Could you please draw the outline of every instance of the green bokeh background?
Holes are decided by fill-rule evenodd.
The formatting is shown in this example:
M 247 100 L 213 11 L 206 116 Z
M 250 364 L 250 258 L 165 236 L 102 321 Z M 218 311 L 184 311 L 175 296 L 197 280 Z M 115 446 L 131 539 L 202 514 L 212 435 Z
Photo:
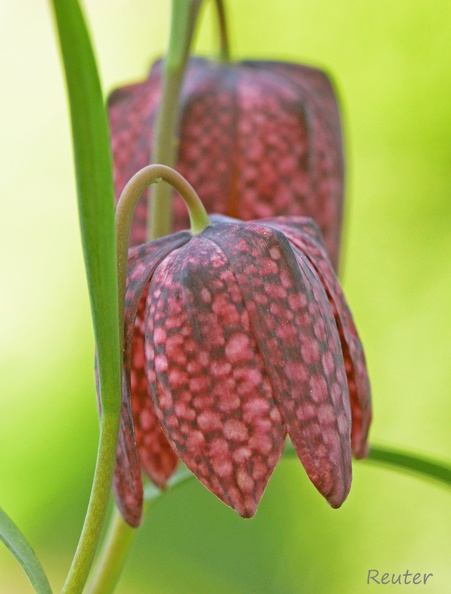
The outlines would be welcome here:
M 374 395 L 373 442 L 399 446 L 451 461 L 451 378 L 451 3 L 446 0 L 389 1 L 313 0 L 228 0 L 234 57 L 261 57 L 303 61 L 327 69 L 334 77 L 342 100 L 348 165 L 343 284 L 366 349 Z M 49 8 L 45 0 L 0 0 L 0 192 L 0 307 L 0 503 L 27 535 L 50 575 L 56 593 L 60 589 L 77 542 L 88 500 L 97 444 L 98 425 L 93 376 L 93 341 L 80 246 L 66 96 Z M 377 585 L 366 585 L 367 570 L 434 573 L 422 592 L 445 594 L 451 591 L 451 492 L 439 486 L 363 462 L 355 463 L 352 492 L 341 510 L 331 510 L 314 490 L 297 460 L 286 460 L 277 467 L 255 519 L 244 522 L 195 481 L 164 498 L 147 518 L 117 592 L 121 594 L 354 594 L 377 591 Z M 164 50 L 168 30 L 169 0 L 85 0 L 85 6 L 92 31 L 105 90 L 144 77 L 150 62 Z M 27 594 L 33 590 L 4 547 L 0 545 L 0 594 Z M 214 20 L 209 5 L 204 12 L 196 49 L 210 56 L 216 47 Z M 386 586 L 385 591 L 410 591 L 413 586 Z

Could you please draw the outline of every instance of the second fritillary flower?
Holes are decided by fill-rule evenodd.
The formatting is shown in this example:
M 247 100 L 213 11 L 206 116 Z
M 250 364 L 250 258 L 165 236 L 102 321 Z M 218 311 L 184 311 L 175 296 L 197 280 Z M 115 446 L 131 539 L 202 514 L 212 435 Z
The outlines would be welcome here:
M 323 71 L 300 64 L 265 61 L 246 61 L 224 64 L 192 57 L 188 63 L 180 104 L 179 149 L 177 168 L 196 189 L 208 212 L 220 213 L 244 220 L 283 215 L 299 215 L 312 217 L 319 227 L 334 268 L 338 266 L 342 218 L 344 170 L 340 118 L 336 96 L 329 78 Z M 116 89 L 109 98 L 109 114 L 111 126 L 115 181 L 117 198 L 130 177 L 139 169 L 147 165 L 162 88 L 162 62 L 156 62 L 146 81 Z M 133 246 L 146 241 L 147 202 L 143 197 L 137 208 L 131 239 Z M 177 197 L 173 204 L 174 230 L 185 229 L 188 223 L 186 209 Z

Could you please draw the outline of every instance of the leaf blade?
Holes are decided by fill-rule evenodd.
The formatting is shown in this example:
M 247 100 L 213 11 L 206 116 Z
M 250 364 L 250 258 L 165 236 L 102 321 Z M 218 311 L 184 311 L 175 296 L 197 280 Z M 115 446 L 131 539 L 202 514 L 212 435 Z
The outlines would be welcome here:
M 71 117 L 79 213 L 83 249 L 97 354 L 101 409 L 101 428 L 96 467 L 89 505 L 78 547 L 63 589 L 64 594 L 80 594 L 86 581 L 95 553 L 104 521 L 113 477 L 118 435 L 121 400 L 121 324 L 119 320 L 118 287 L 113 180 L 109 132 L 102 92 L 94 55 L 84 17 L 77 0 L 50 0 L 54 13 L 66 78 Z
M 5 512 L 0 507 L 0 539 L 6 546 L 19 563 L 27 575 L 37 594 L 52 594 L 52 592 L 48 579 L 42 566 L 35 553 L 23 534 Z
M 66 77 L 71 117 L 74 154 L 81 233 L 93 322 L 99 361 L 99 372 L 109 386 L 116 385 L 116 400 L 109 397 L 111 390 L 107 389 L 103 395 L 102 408 L 104 414 L 111 405 L 119 409 L 120 378 L 118 304 L 113 178 L 109 131 L 101 87 L 91 43 L 80 6 L 76 0 L 52 0 Z

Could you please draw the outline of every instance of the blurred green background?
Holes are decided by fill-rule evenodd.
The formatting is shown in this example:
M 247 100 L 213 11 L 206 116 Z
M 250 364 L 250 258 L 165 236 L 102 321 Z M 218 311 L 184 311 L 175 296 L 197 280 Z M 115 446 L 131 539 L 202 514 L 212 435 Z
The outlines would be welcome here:
M 403 447 L 451 461 L 451 297 L 451 3 L 444 0 L 389 1 L 313 0 L 227 0 L 234 57 L 262 57 L 302 61 L 328 69 L 336 81 L 342 101 L 348 163 L 345 248 L 343 284 L 366 349 L 374 395 L 373 442 Z M 88 500 L 96 450 L 98 426 L 93 376 L 93 341 L 79 238 L 66 96 L 49 7 L 44 0 L 0 0 L 0 179 L 1 303 L 0 358 L 0 504 L 27 535 L 49 573 L 56 593 L 61 587 L 77 542 Z M 117 593 L 123 594 L 356 594 L 378 590 L 365 582 L 369 568 L 391 573 L 422 572 L 435 574 L 421 591 L 437 594 L 451 593 L 451 493 L 442 487 L 364 462 L 355 463 L 353 489 L 342 509 L 332 511 L 314 490 L 297 460 L 286 460 L 277 467 L 255 519 L 244 522 L 195 481 L 164 498 L 145 521 Z M 85 6 L 94 39 L 105 91 L 145 76 L 150 62 L 164 51 L 168 28 L 169 0 L 85 0 Z M 0 594 L 31 594 L 31 586 L 4 547 L 0 546 Z M 216 47 L 211 1 L 206 1 L 196 51 L 211 55 Z M 410 591 L 412 586 L 386 586 L 385 591 Z

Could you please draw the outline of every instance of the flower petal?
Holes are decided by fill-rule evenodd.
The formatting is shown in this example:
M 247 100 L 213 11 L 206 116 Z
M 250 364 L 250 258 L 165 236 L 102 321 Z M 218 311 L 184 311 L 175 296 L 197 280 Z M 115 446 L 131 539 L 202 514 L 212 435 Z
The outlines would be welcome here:
M 188 245 L 173 253 L 159 266 L 152 279 L 147 300 L 146 321 L 146 353 L 149 381 L 160 422 L 172 446 L 183 461 L 205 486 L 245 518 L 253 516 L 272 472 L 282 452 L 285 433 L 278 408 L 275 404 L 263 361 L 249 323 L 249 317 L 236 279 L 222 251 L 202 235 L 194 237 Z
M 143 487 L 141 475 L 140 463 L 136 446 L 133 425 L 133 420 L 130 402 L 122 397 L 120 424 L 115 469 L 113 483 L 113 488 L 118 508 L 128 524 L 134 527 L 138 527 L 141 521 L 143 500 Z M 122 388 L 123 395 L 129 392 L 129 388 L 127 384 L 130 380 L 124 372 Z
M 182 232 L 130 250 L 129 256 L 125 305 L 124 376 L 122 386 L 122 403 L 117 456 L 113 486 L 118 507 L 126 521 L 133 526 L 139 525 L 142 512 L 142 490 L 141 469 L 133 423 L 132 401 L 136 394 L 131 391 L 130 377 L 131 371 L 134 366 L 132 362 L 132 354 L 134 343 L 135 321 L 138 309 L 146 286 L 159 262 L 173 249 L 189 240 L 190 234 Z M 149 462 L 153 455 L 155 460 L 160 460 L 161 454 L 161 442 L 165 438 L 156 422 L 153 427 L 157 435 L 150 444 L 154 446 L 156 442 L 160 447 L 153 450 L 147 449 L 145 468 L 148 472 Z M 140 388 L 136 395 L 139 402 L 143 402 L 142 384 L 139 384 Z M 142 422 L 138 411 L 138 419 L 137 432 L 142 430 Z M 135 378 L 140 375 L 138 364 Z M 139 405 L 134 404 L 135 411 L 140 409 Z M 137 440 L 142 443 L 140 432 Z
M 113 482 L 113 488 L 118 508 L 126 521 L 133 527 L 139 526 L 141 520 L 143 496 L 143 487 L 139 459 L 135 441 L 130 399 L 124 398 L 124 394 L 130 393 L 127 384 L 130 378 L 123 371 L 122 382 L 122 397 L 118 441 Z M 102 415 L 97 357 L 97 352 L 95 358 L 95 378 L 99 415 Z
M 143 296 L 144 291 L 157 267 L 171 251 L 175 250 L 190 241 L 191 237 L 191 232 L 185 231 L 163 237 L 151 242 L 136 247 L 129 250 L 126 293 L 125 298 L 125 309 L 124 324 L 125 328 L 124 347 L 124 361 L 126 366 L 131 364 L 131 345 L 135 328 L 135 321 L 139 306 Z
M 367 438 L 372 415 L 371 406 L 371 393 L 363 348 L 347 303 L 323 245 L 321 235 L 315 224 L 311 219 L 302 217 L 280 217 L 276 219 L 267 220 L 261 222 L 279 229 L 285 233 L 291 243 L 304 253 L 314 267 L 323 284 L 333 310 L 340 335 L 347 374 L 351 402 L 352 418 L 352 429 L 351 438 L 354 455 L 358 458 L 364 458 L 368 453 L 368 447 Z
M 132 347 L 132 365 L 130 373 L 133 415 L 136 441 L 142 466 L 153 482 L 160 488 L 164 488 L 168 479 L 174 471 L 178 462 L 178 457 L 169 444 L 158 422 L 147 379 L 146 370 L 144 343 L 144 314 L 147 292 L 146 288 L 141 299 L 135 323 Z
M 250 68 L 257 68 L 277 76 L 285 83 L 289 82 L 296 90 L 305 114 L 308 139 L 308 155 L 310 184 L 310 190 L 306 196 L 306 203 L 301 212 L 287 209 L 273 214 L 298 215 L 312 217 L 320 227 L 329 256 L 335 269 L 337 269 L 340 245 L 342 221 L 344 165 L 343 147 L 340 116 L 336 94 L 329 78 L 323 71 L 301 64 L 273 61 L 246 61 L 242 63 Z
M 249 317 L 253 336 L 256 340 L 272 385 L 274 396 L 289 434 L 310 479 L 334 508 L 342 504 L 349 491 L 351 481 L 349 396 L 338 332 L 329 303 L 321 284 L 306 261 L 298 263 L 288 241 L 280 231 L 255 223 L 246 224 L 219 224 L 208 227 L 203 233 L 220 246 L 230 263 L 240 288 Z

